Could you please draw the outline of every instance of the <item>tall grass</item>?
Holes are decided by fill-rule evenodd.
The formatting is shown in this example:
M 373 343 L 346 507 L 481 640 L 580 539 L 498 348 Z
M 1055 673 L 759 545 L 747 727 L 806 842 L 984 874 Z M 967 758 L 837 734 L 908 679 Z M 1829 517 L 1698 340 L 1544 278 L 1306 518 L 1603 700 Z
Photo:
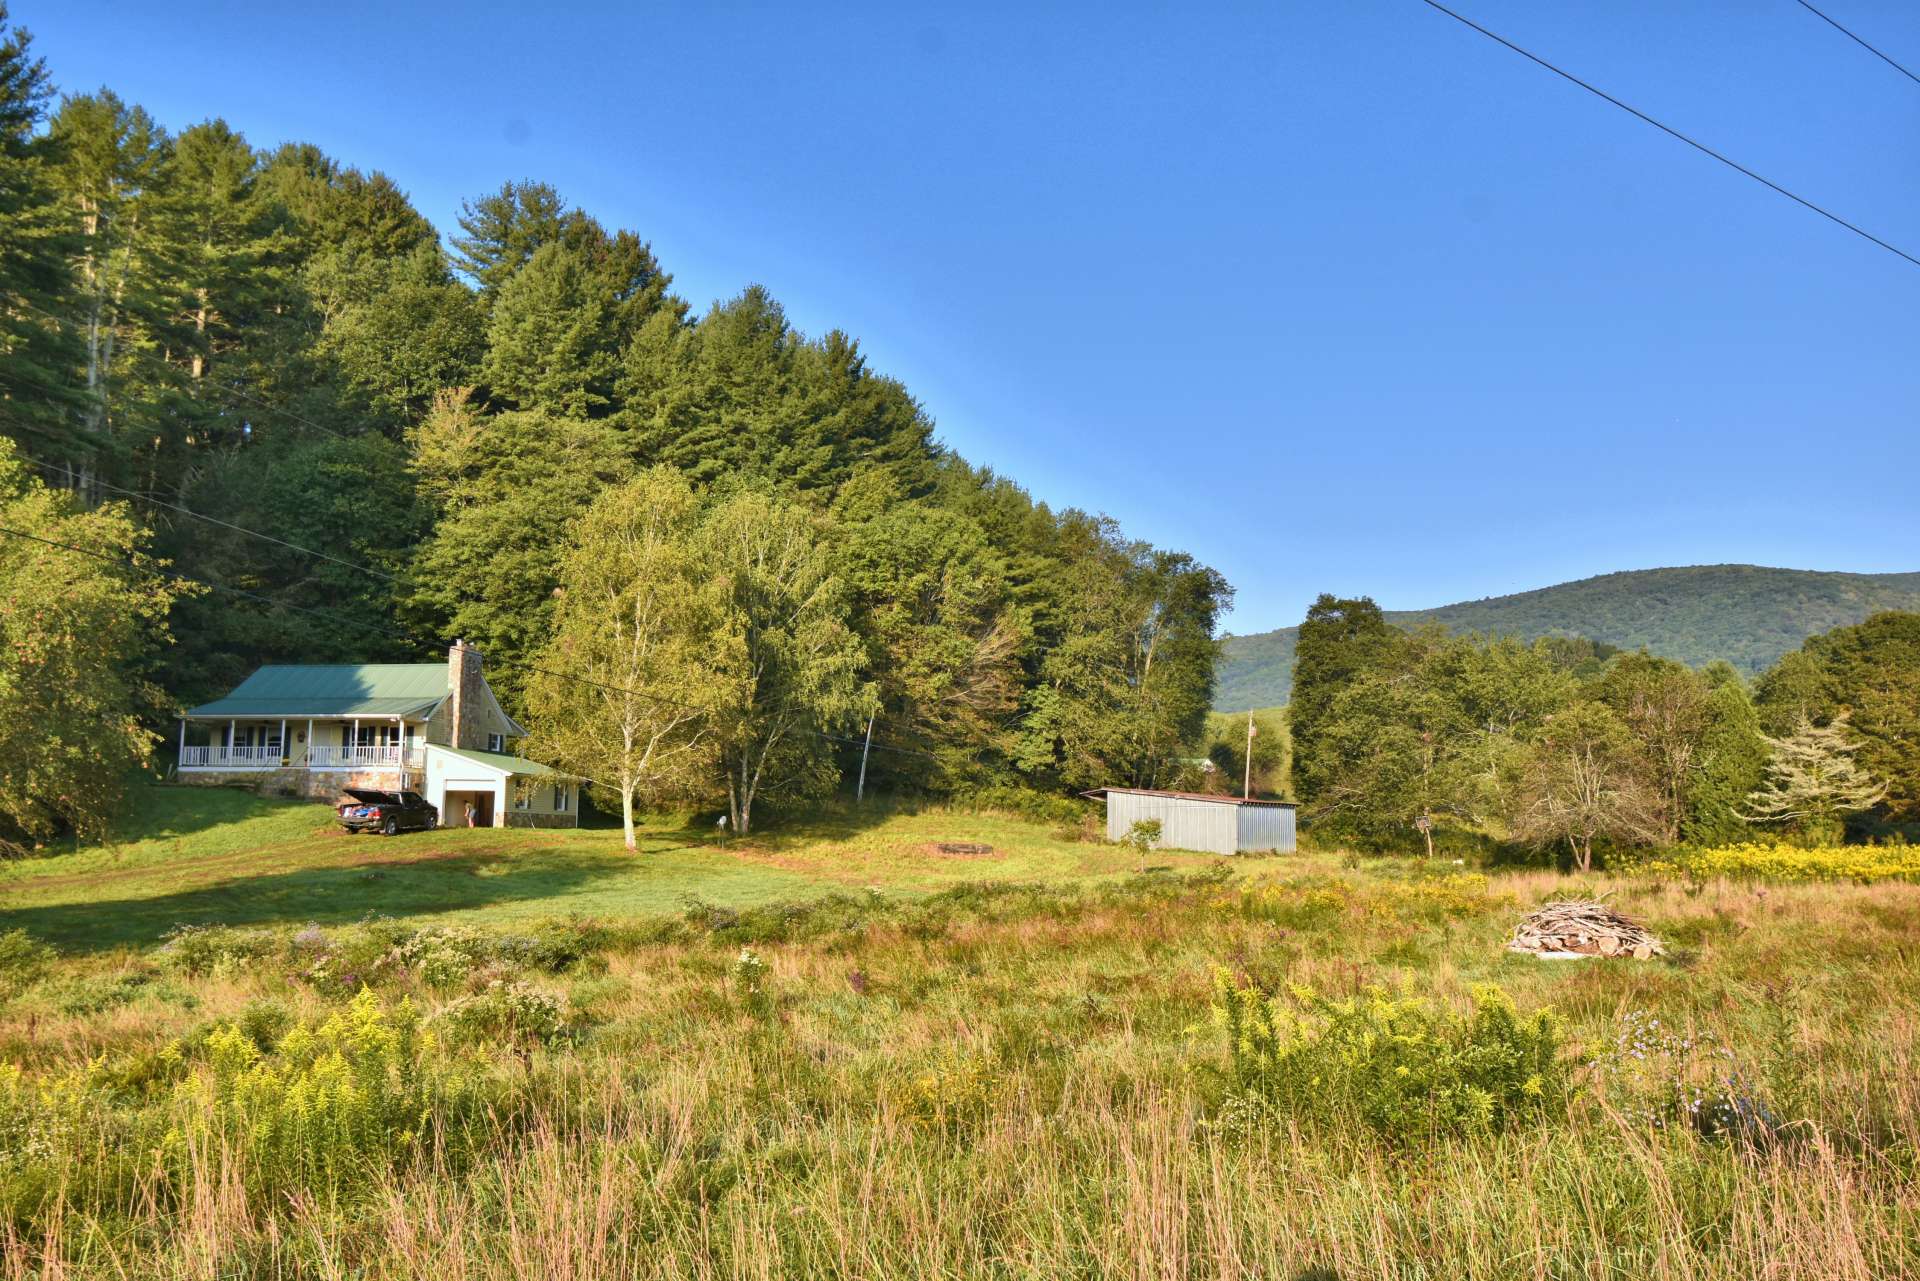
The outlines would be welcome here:
M 967 889 L 919 905 L 855 899 L 747 918 L 694 908 L 678 921 L 582 931 L 583 947 L 546 949 L 374 927 L 220 940 L 202 974 L 155 954 L 55 963 L 0 1011 L 0 1046 L 11 1064 L 0 1130 L 5 1276 L 448 1278 L 779 1277 L 1892 1277 L 1920 1274 L 1920 887 L 1571 882 L 1541 872 L 1488 881 L 1388 862 L 1352 872 L 1325 865 L 1239 881 L 1151 876 L 1103 889 Z M 1496 984 L 1521 1011 L 1496 1042 L 1536 1054 L 1528 1019 L 1551 1007 L 1567 1084 L 1517 1125 L 1415 1126 L 1327 1091 L 1317 1107 L 1267 1109 L 1254 1124 L 1227 1124 L 1236 1087 L 1230 1045 L 1210 1020 L 1216 969 L 1262 1002 L 1299 985 L 1358 1010 L 1418 1003 L 1420 1031 L 1471 1057 L 1475 985 Z M 1501 950 L 1517 909 L 1566 889 L 1597 890 L 1671 939 L 1669 961 L 1542 962 Z M 504 991 L 545 994 L 553 1028 L 450 1016 Z M 73 986 L 150 970 L 157 976 L 112 1010 L 59 1014 Z M 1712 1092 L 1765 1106 L 1754 1124 L 1702 1125 L 1690 1103 Z M 359 958 L 356 992 L 312 977 L 315 952 Z M 1414 1065 L 1391 1054 L 1357 1061 L 1363 1073 Z

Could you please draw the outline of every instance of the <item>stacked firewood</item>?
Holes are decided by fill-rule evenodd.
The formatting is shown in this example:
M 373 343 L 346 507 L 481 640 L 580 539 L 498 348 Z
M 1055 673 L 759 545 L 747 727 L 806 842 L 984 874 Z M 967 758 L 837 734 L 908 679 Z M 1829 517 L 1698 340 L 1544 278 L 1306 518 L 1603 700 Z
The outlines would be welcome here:
M 1516 929 L 1508 950 L 1550 956 L 1629 956 L 1644 960 L 1663 951 L 1662 943 L 1646 930 L 1599 900 L 1556 900 L 1547 903 L 1524 918 Z

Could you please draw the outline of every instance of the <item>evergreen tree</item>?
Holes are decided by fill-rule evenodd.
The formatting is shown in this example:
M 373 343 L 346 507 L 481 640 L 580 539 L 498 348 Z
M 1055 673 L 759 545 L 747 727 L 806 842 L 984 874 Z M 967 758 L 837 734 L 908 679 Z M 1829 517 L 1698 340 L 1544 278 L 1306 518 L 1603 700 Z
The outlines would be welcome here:
M 515 412 L 486 417 L 458 396 L 444 398 L 410 440 L 413 473 L 423 493 L 436 509 L 432 533 L 420 545 L 407 576 L 404 611 L 413 629 L 428 635 L 465 638 L 487 654 L 490 681 L 509 707 L 524 710 L 525 664 L 546 643 L 571 527 L 606 487 L 630 480 L 635 469 L 613 434 L 604 425 L 539 413 Z
M 166 157 L 169 140 L 145 112 L 104 89 L 98 93 L 67 98 L 53 119 L 50 134 L 57 147 L 56 181 L 78 216 L 80 238 L 75 281 L 81 310 L 78 322 L 84 346 L 85 434 L 91 446 L 101 452 L 98 468 L 119 474 L 124 468 L 125 429 L 140 424 L 145 381 L 138 364 L 152 349 L 145 339 L 155 326 L 156 313 L 150 245 L 151 199 Z
M 1707 718 L 1688 780 L 1686 817 L 1680 834 L 1688 843 L 1704 846 L 1735 844 L 1750 835 L 1744 815 L 1748 797 L 1761 783 L 1770 751 L 1750 695 L 1737 678 L 1723 681 L 1708 694 L 1706 710 Z
M 557 241 L 573 215 L 557 191 L 547 184 L 527 180 L 505 183 L 498 192 L 464 202 L 457 222 L 464 234 L 453 238 L 456 269 L 478 289 L 488 305 L 501 289 L 544 245 Z
M 81 362 L 71 263 L 75 239 L 72 223 L 52 181 L 48 140 L 38 132 L 52 91 L 43 60 L 33 55 L 31 36 L 24 28 L 10 26 L 5 1 L 0 0 L 0 430 L 62 459 L 84 456 L 89 444 L 82 416 L 86 406 L 76 378 Z

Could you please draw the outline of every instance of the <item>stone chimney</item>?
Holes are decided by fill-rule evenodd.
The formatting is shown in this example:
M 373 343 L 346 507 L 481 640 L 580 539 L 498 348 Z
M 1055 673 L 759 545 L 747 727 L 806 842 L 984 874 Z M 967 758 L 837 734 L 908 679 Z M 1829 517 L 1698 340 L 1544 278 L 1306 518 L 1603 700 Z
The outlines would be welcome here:
M 449 650 L 449 743 L 454 748 L 484 750 L 487 745 L 486 700 L 481 651 L 457 639 Z

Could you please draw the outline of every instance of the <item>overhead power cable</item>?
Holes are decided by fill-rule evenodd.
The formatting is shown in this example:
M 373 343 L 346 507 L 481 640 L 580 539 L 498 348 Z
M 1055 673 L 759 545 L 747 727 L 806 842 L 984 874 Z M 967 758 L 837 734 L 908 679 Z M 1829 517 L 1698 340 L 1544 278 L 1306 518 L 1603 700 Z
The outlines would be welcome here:
M 1917 84 L 1920 84 L 1920 77 L 1903 65 L 1810 3 L 1806 0 L 1795 0 L 1804 8 L 1883 61 Z
M 1796 203 L 1920 268 L 1920 259 L 1840 216 L 1768 179 L 1716 150 L 1673 128 L 1435 0 L 1420 0 L 1426 5 L 1648 124 Z
M 399 629 L 319 608 L 295 605 L 180 571 L 140 564 L 130 559 L 0 525 L 0 533 L 100 560 L 138 573 L 188 582 L 230 595 L 356 627 L 418 646 L 437 645 L 445 643 Z M 700 705 L 672 699 L 513 659 L 494 659 L 496 665 L 531 672 L 690 711 L 705 711 Z M 937 760 L 932 753 L 875 740 L 870 745 L 875 749 Z M 862 740 L 804 728 L 800 733 L 827 741 L 851 744 Z
M 128 489 L 94 478 L 89 483 L 121 495 L 171 510 L 218 527 L 257 538 L 294 551 L 358 571 L 388 582 L 398 582 L 396 577 L 366 565 L 287 541 L 261 531 L 222 520 L 151 495 Z M 68 475 L 68 470 L 21 453 L 20 458 L 51 475 Z

